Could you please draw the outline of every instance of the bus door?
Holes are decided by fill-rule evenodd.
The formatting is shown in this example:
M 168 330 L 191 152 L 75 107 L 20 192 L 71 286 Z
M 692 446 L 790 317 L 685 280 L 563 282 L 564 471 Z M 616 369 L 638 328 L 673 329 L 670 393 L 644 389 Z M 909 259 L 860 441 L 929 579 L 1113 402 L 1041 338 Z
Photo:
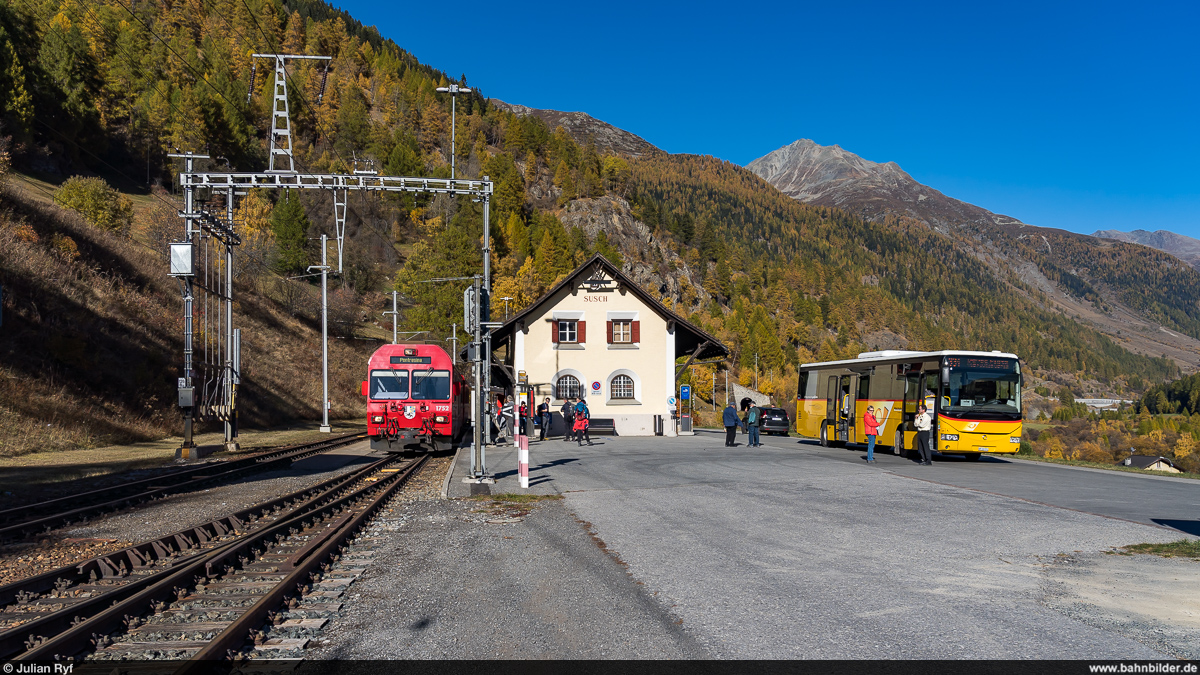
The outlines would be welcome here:
M 915 431 L 914 423 L 918 405 L 921 399 L 921 374 L 917 372 L 910 372 L 902 375 L 905 383 L 904 392 L 903 412 L 898 430 L 906 432 Z
M 852 440 L 855 424 L 856 398 L 858 375 L 844 375 L 839 378 L 836 417 L 836 429 L 835 440 L 842 442 L 848 442 Z
M 937 424 L 938 420 L 937 414 L 940 407 L 938 403 L 940 387 L 939 382 L 939 373 L 935 371 L 922 372 L 920 391 L 922 399 L 926 406 L 932 422 L 930 437 L 931 447 L 937 448 L 936 440 L 938 436 Z

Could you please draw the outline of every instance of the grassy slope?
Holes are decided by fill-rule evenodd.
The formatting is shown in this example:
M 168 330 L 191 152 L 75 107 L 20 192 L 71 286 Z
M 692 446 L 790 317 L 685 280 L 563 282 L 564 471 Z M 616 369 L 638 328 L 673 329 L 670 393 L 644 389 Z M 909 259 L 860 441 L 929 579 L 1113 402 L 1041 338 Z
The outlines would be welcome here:
M 70 449 L 162 438 L 180 432 L 181 423 L 174 399 L 174 384 L 182 357 L 182 305 L 178 287 L 165 274 L 165 256 L 125 237 L 97 230 L 73 214 L 48 203 L 45 197 L 14 182 L 0 200 L 0 282 L 4 287 L 4 322 L 0 344 L 0 456 L 13 456 L 37 450 Z M 243 383 L 240 393 L 243 426 L 275 425 L 289 419 L 317 417 L 321 391 L 319 325 L 287 314 L 277 302 L 242 284 L 235 291 L 235 325 L 243 329 Z M 330 340 L 331 386 L 335 418 L 362 415 L 358 386 L 363 364 L 376 341 Z M 63 236 L 72 239 L 78 256 L 62 251 Z

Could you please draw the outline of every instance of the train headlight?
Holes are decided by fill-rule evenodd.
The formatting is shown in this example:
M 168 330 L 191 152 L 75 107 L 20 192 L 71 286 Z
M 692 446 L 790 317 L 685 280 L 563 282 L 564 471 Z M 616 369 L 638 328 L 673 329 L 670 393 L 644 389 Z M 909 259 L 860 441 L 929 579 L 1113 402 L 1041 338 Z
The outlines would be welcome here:
M 941 434 L 940 439 L 944 441 L 959 441 L 959 434 Z
M 1011 437 L 1010 438 L 1010 443 L 1017 444 L 1021 443 L 1021 438 L 1018 436 L 1013 436 Z
M 448 417 L 444 415 L 436 415 L 434 419 L 435 423 L 444 423 L 448 422 Z
M 372 415 L 371 418 L 371 422 L 375 424 L 379 424 L 383 423 L 383 415 Z

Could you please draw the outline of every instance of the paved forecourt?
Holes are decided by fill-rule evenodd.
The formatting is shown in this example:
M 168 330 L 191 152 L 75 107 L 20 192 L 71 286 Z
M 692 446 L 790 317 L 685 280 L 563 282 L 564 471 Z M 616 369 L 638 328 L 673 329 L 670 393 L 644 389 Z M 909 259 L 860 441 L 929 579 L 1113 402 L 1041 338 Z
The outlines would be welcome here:
M 1178 540 L 1180 532 L 1153 525 L 1155 519 L 1185 524 L 1200 483 L 1078 471 L 1028 463 L 944 461 L 926 468 L 887 454 L 869 466 L 858 449 L 826 449 L 791 438 L 767 438 L 763 447 L 725 449 L 722 435 L 702 431 L 693 438 L 598 438 L 591 448 L 554 440 L 532 444 L 530 464 L 531 492 L 564 492 L 569 506 L 628 568 L 713 656 L 739 658 L 1149 658 L 1171 655 L 1147 640 L 1051 609 L 1047 603 L 1047 565 L 1065 554 L 1082 555 L 1132 543 Z M 500 479 L 491 492 L 518 492 L 514 449 L 490 449 L 488 466 Z M 457 482 L 470 466 L 464 449 L 457 465 L 450 496 L 466 494 L 471 487 Z M 1132 510 L 1127 503 L 1149 499 L 1154 503 Z M 1105 498 L 1098 498 L 1093 482 L 1102 481 Z

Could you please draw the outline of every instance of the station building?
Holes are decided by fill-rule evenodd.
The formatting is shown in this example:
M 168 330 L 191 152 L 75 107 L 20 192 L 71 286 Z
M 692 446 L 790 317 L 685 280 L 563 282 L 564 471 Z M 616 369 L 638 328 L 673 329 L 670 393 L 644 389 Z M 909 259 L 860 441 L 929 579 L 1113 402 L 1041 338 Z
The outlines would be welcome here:
M 523 370 L 533 391 L 534 405 L 550 396 L 555 420 L 550 432 L 559 434 L 562 422 L 557 412 L 565 399 L 583 395 L 595 426 L 611 421 L 618 435 L 676 435 L 673 400 L 678 394 L 677 379 L 693 361 L 727 358 L 729 350 L 716 338 L 665 307 L 598 253 L 573 271 L 547 293 L 492 332 L 493 371 L 512 384 Z

